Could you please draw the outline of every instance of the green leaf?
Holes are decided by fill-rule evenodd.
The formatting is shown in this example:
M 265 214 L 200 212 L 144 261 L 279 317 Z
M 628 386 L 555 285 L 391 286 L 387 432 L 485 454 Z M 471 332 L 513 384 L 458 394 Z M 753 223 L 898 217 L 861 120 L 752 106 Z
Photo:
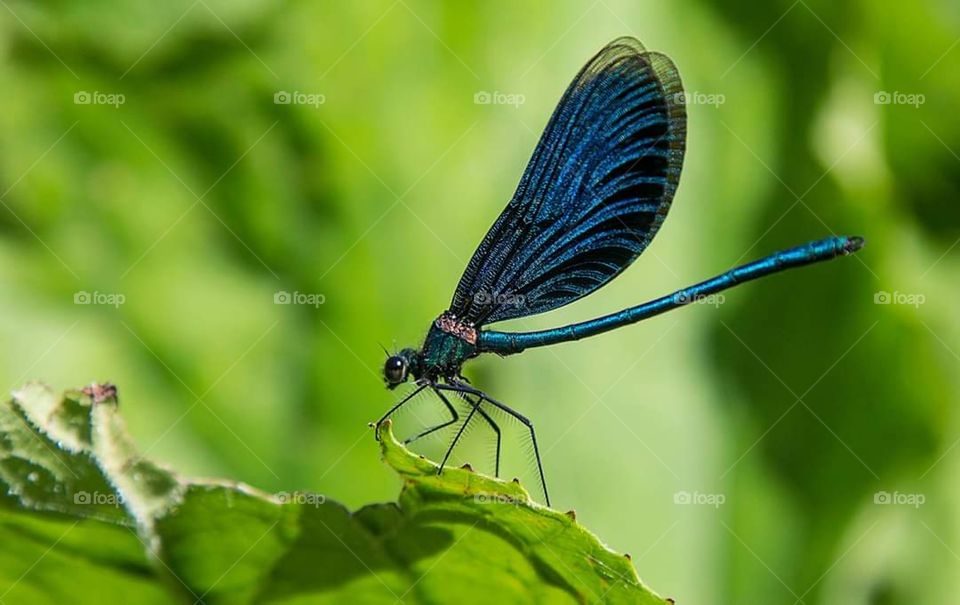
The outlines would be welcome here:
M 16 392 L 13 400 L 0 407 L 0 478 L 7 488 L 0 514 L 0 537 L 6 546 L 0 555 L 0 576 L 8 586 L 3 603 L 101 602 L 107 596 L 154 602 L 255 603 L 377 602 L 440 603 L 455 598 L 459 602 L 553 602 L 665 603 L 641 584 L 628 558 L 610 551 L 576 521 L 573 514 L 554 511 L 533 502 L 520 484 L 485 477 L 466 467 L 437 473 L 437 464 L 409 452 L 394 439 L 388 423 L 381 429 L 382 458 L 401 476 L 404 485 L 397 503 L 368 505 L 354 512 L 319 494 L 297 492 L 270 495 L 238 483 L 186 480 L 139 457 L 126 434 L 114 397 L 100 398 L 75 390 L 58 397 L 41 385 L 31 384 Z

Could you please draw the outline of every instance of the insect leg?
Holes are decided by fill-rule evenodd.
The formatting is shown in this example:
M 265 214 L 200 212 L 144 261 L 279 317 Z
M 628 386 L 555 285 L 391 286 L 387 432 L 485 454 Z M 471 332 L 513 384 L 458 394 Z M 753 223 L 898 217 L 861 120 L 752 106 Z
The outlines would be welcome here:
M 448 459 L 474 414 L 479 409 L 480 399 L 475 402 L 467 400 L 473 407 L 458 431 L 446 452 L 438 470 L 438 474 L 442 473 L 442 471 Z M 443 387 L 435 383 L 434 388 L 439 389 Z
M 452 383 L 450 384 L 436 384 L 435 387 L 439 389 L 471 394 L 480 398 L 480 402 L 486 401 L 512 416 L 525 425 L 528 429 L 530 434 L 538 469 L 541 486 L 543 490 L 547 506 L 550 505 L 549 497 L 547 489 L 533 424 L 530 420 L 518 412 L 506 405 L 492 398 L 485 393 L 468 385 L 461 383 Z
M 438 424 L 425 430 L 414 436 L 403 441 L 404 445 L 408 445 L 438 430 L 442 429 L 455 423 L 459 420 L 459 416 L 453 406 L 446 397 L 438 390 L 434 387 L 434 391 L 444 404 L 451 414 L 451 418 L 449 421 Z
M 377 440 L 379 440 L 379 430 L 382 423 L 390 417 L 394 412 L 426 388 L 430 383 L 424 383 L 417 388 L 388 410 L 375 424 L 371 425 L 375 427 Z
M 495 472 L 495 476 L 499 477 L 500 456 L 501 448 L 501 432 L 500 428 L 492 418 L 480 407 L 478 402 L 477 410 L 478 412 L 496 434 Z

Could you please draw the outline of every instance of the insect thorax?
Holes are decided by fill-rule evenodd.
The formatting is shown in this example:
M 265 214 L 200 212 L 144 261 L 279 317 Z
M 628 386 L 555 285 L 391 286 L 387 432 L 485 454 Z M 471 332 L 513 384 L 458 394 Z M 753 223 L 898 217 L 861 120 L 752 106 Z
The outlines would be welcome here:
M 459 320 L 445 312 L 433 322 L 425 340 L 422 352 L 426 374 L 432 378 L 441 377 L 458 377 L 462 364 L 468 359 L 476 356 L 478 352 L 476 344 L 478 335 L 476 328 Z

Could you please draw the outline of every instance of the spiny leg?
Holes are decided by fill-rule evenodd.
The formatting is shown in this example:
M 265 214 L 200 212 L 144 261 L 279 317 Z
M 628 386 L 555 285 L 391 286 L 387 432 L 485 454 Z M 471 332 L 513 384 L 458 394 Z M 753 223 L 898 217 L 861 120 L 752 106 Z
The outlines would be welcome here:
M 379 440 L 379 430 L 382 423 L 390 417 L 393 413 L 426 388 L 430 383 L 424 383 L 412 392 L 406 396 L 399 402 L 392 407 L 373 425 L 375 428 L 375 435 L 377 440 Z
M 550 507 L 550 501 L 539 451 L 534 427 L 532 421 L 508 406 L 490 397 L 486 394 L 477 390 L 475 394 L 481 398 L 481 401 L 486 401 L 514 417 L 525 425 L 529 430 L 536 460 L 540 480 L 547 506 Z M 497 455 L 499 460 L 499 442 Z
M 475 404 L 467 398 L 467 393 L 463 392 L 457 392 L 462 398 L 472 405 L 476 405 L 476 410 L 487 423 L 494 432 L 496 436 L 495 467 L 495 476 L 499 478 L 499 471 L 502 437 L 500 428 L 496 423 L 482 408 L 479 404 L 479 401 Z M 436 384 L 434 389 L 438 396 L 445 399 L 438 387 Z M 467 379 L 461 377 L 462 381 Z
M 474 414 L 479 409 L 480 399 L 475 402 L 467 400 L 473 407 L 458 431 L 445 454 L 438 470 L 438 474 L 442 473 L 442 471 L 448 459 Z M 438 384 L 433 386 L 438 389 L 443 387 Z
M 490 397 L 485 393 L 468 385 L 461 383 L 442 384 L 435 385 L 435 388 L 457 392 L 473 394 L 481 399 L 477 404 L 477 410 L 481 401 L 486 401 L 514 417 L 526 426 L 529 430 L 533 446 L 541 482 L 547 506 L 550 506 L 550 502 L 539 452 L 534 429 L 532 422 L 527 418 L 518 412 L 506 405 Z
M 454 407 L 442 393 L 434 388 L 434 391 L 445 405 L 451 414 L 451 420 L 434 426 L 427 429 L 412 437 L 406 439 L 403 443 L 408 445 L 436 431 L 456 423 L 459 417 Z
M 499 426 L 494 421 L 480 406 L 479 401 L 476 409 L 481 416 L 486 421 L 496 434 L 495 472 L 495 477 L 499 477 L 500 454 L 501 450 L 501 432 Z

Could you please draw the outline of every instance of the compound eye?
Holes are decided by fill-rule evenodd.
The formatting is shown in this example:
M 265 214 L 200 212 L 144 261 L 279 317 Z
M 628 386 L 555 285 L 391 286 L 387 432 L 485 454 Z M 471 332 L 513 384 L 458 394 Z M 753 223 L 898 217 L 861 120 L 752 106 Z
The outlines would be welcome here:
M 403 382 L 406 372 L 406 362 L 401 356 L 391 356 L 386 361 L 384 368 L 384 375 L 387 381 L 392 384 Z

